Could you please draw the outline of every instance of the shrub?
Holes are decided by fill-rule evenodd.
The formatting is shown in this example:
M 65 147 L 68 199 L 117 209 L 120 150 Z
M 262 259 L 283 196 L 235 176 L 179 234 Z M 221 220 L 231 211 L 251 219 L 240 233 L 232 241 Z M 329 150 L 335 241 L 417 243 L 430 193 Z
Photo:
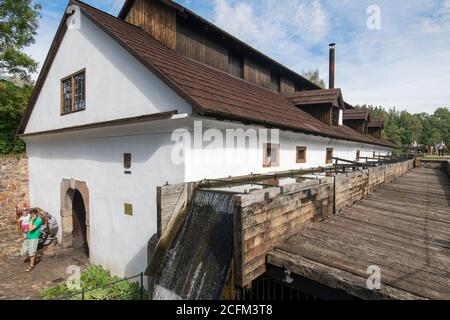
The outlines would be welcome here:
M 43 290 L 41 294 L 44 299 L 49 300 L 64 298 L 71 295 L 70 300 L 82 300 L 81 290 L 89 290 L 101 286 L 105 286 L 120 280 L 121 278 L 111 276 L 110 272 L 97 265 L 92 265 L 81 273 L 81 289 L 79 290 L 75 290 L 69 289 L 65 283 Z M 140 300 L 140 286 L 138 282 L 131 283 L 127 281 L 123 281 L 110 286 L 90 291 L 85 293 L 84 300 Z M 146 296 L 146 292 L 144 292 L 144 297 Z

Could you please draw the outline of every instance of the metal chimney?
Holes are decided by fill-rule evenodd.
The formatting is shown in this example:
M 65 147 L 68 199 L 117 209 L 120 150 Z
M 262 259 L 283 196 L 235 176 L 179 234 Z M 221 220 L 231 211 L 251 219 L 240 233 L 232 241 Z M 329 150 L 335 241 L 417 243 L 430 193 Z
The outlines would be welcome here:
M 329 89 L 333 89 L 335 86 L 335 43 L 331 43 L 329 46 Z

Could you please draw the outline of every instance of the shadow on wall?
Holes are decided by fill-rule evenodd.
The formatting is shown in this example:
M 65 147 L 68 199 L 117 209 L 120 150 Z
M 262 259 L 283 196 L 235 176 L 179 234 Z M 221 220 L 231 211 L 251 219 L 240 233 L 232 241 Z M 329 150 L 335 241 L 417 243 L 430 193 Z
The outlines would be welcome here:
M 147 266 L 148 248 L 148 244 L 146 243 L 133 257 L 126 266 L 125 269 L 125 275 L 123 276 L 127 277 L 134 276 L 140 274 L 141 272 L 145 272 L 145 267 Z M 144 286 L 147 291 L 148 288 L 148 281 L 147 276 L 144 275 Z M 139 281 L 140 281 L 139 278 L 131 280 L 134 282 Z M 119 252 L 116 254 L 120 254 Z M 141 267 L 144 266 L 143 268 Z

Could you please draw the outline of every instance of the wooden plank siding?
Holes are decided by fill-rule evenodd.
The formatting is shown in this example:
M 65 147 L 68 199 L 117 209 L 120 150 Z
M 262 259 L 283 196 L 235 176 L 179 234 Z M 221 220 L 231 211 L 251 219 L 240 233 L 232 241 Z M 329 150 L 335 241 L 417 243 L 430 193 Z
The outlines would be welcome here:
M 295 93 L 296 90 L 294 82 L 290 80 L 285 77 L 281 77 L 280 84 L 280 89 L 281 93 L 285 95 L 289 95 Z
M 221 45 L 218 41 L 214 41 L 204 34 L 190 25 L 183 21 L 183 18 L 178 17 L 177 22 L 177 39 L 176 43 L 177 52 L 185 56 L 196 60 L 223 71 L 229 72 L 228 52 L 228 48 Z
M 327 104 L 316 104 L 314 105 L 305 105 L 300 107 L 302 110 L 310 114 L 322 122 L 330 126 L 332 125 L 332 109 L 331 105 Z
M 201 20 L 184 11 L 179 11 L 174 7 L 159 0 L 135 0 L 126 14 L 125 21 L 139 27 L 169 48 L 176 50 L 179 54 L 251 82 L 268 89 L 287 95 L 304 90 L 315 89 L 315 86 L 296 74 L 279 66 L 273 67 L 274 62 L 266 57 L 252 51 L 236 43 L 236 40 L 230 39 L 221 31 L 210 27 Z
M 150 0 L 136 0 L 135 3 L 130 10 L 125 20 L 130 23 L 135 25 L 141 28 L 163 44 L 172 49 L 176 49 L 177 40 L 177 32 L 176 11 L 172 8 L 163 4 L 158 1 Z
M 270 69 L 264 67 L 248 58 L 245 58 L 244 67 L 244 79 L 257 84 L 270 90 L 272 85 L 271 77 L 271 73 Z

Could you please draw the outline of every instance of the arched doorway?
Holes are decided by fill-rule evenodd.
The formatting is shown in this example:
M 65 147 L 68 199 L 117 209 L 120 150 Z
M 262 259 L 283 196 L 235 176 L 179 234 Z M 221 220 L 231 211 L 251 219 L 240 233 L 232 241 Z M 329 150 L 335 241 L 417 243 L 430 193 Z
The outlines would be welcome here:
M 72 233 L 73 237 L 73 248 L 81 248 L 85 250 L 87 256 L 89 256 L 89 248 L 87 236 L 86 211 L 84 200 L 81 194 L 78 190 L 74 190 L 72 204 L 72 217 L 73 229 Z
M 75 180 L 63 179 L 61 185 L 61 231 L 62 229 L 61 241 L 63 248 L 83 248 L 87 256 L 89 256 L 91 247 L 90 244 L 90 227 L 89 190 L 85 182 Z

